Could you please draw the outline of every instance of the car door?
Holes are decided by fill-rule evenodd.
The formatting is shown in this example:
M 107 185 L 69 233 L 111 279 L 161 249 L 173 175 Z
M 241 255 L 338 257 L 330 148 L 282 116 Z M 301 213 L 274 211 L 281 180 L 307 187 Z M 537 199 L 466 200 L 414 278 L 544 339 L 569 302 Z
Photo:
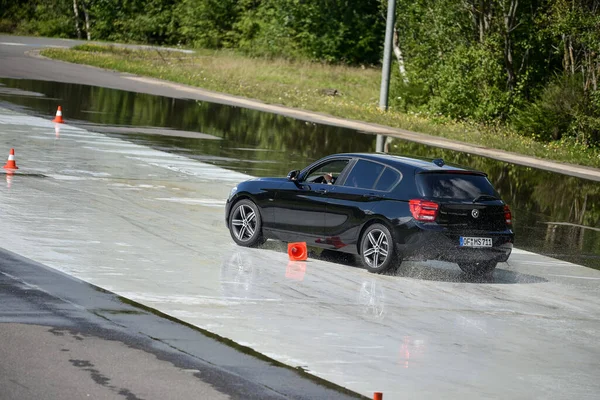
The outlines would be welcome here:
M 286 182 L 278 189 L 272 206 L 273 218 L 272 228 L 279 239 L 286 241 L 293 241 L 298 240 L 305 241 L 309 244 L 314 244 L 323 237 L 325 226 L 325 215 L 327 204 L 326 194 L 335 186 L 324 182 L 323 175 L 331 173 L 335 180 L 341 176 L 352 158 L 339 158 L 329 159 L 311 166 L 300 174 L 298 180 Z
M 344 181 L 337 184 L 326 194 L 327 202 L 325 221 L 325 244 L 342 251 L 344 247 L 355 244 L 358 239 L 359 232 L 365 221 L 369 218 L 370 212 L 375 206 L 377 202 L 384 200 L 388 192 L 400 179 L 399 172 L 381 163 L 360 159 L 354 165 L 351 171 L 347 173 Z M 348 251 L 353 251 L 349 247 Z

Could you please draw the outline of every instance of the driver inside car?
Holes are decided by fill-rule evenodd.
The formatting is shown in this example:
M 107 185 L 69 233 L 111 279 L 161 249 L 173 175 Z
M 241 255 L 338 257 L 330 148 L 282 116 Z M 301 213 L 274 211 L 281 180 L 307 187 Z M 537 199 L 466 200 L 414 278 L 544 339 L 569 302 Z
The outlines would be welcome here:
M 325 173 L 321 176 L 316 178 L 313 182 L 316 183 L 332 185 L 335 183 L 336 178 L 334 177 L 333 177 L 332 173 Z

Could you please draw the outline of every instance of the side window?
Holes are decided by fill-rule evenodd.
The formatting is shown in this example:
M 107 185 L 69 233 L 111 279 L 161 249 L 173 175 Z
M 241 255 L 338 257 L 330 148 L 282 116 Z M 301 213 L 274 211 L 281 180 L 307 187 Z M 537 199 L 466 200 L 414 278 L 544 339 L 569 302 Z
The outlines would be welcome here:
M 345 181 L 344 186 L 355 187 L 357 188 L 370 189 L 374 186 L 385 166 L 380 164 L 364 160 L 359 160 L 355 165 Z
M 332 184 L 334 184 L 337 179 L 349 162 L 349 159 L 340 160 L 338 159 L 318 166 L 314 169 L 308 172 L 307 176 L 304 180 L 308 182 L 315 183 L 327 183 L 325 175 L 330 175 L 332 179 Z
M 375 190 L 386 191 L 391 190 L 398 181 L 399 181 L 400 177 L 399 173 L 394 170 L 390 168 L 386 168 L 381 175 L 375 186 Z

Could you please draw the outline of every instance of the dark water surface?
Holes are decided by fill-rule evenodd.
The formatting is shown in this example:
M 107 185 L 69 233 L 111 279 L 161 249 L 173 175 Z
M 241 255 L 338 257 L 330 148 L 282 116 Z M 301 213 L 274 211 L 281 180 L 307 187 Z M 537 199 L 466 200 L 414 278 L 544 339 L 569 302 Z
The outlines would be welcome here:
M 298 169 L 323 156 L 340 152 L 375 152 L 376 136 L 348 129 L 306 122 L 274 114 L 213 103 L 163 97 L 89 86 L 42 81 L 5 79 L 0 79 L 0 105 L 47 118 L 54 117 L 57 106 L 61 105 L 66 122 L 157 149 L 178 154 L 256 176 L 281 176 L 293 169 Z M 474 155 L 436 148 L 398 139 L 386 138 L 386 147 L 391 154 L 443 158 L 446 162 L 464 165 L 484 171 L 512 209 L 517 247 L 556 258 L 600 269 L 600 183 L 593 181 L 498 161 Z

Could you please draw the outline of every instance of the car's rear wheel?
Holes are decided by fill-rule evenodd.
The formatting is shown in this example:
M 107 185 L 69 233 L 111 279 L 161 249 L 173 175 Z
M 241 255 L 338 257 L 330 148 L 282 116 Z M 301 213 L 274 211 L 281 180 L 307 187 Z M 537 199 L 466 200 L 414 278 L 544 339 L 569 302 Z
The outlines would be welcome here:
M 394 242 L 392 235 L 389 229 L 384 224 L 375 223 L 366 228 L 362 236 L 360 248 L 361 259 L 363 264 L 369 272 L 376 273 L 383 273 L 397 267 L 397 260 Z
M 262 223 L 259 211 L 255 203 L 250 200 L 242 199 L 233 205 L 229 220 L 229 227 L 230 233 L 234 241 L 239 245 L 247 247 L 252 247 L 264 243 L 264 239 L 262 233 Z
M 492 274 L 498 263 L 494 261 L 482 261 L 480 262 L 468 262 L 458 263 L 461 270 L 467 274 L 473 276 L 483 276 Z

